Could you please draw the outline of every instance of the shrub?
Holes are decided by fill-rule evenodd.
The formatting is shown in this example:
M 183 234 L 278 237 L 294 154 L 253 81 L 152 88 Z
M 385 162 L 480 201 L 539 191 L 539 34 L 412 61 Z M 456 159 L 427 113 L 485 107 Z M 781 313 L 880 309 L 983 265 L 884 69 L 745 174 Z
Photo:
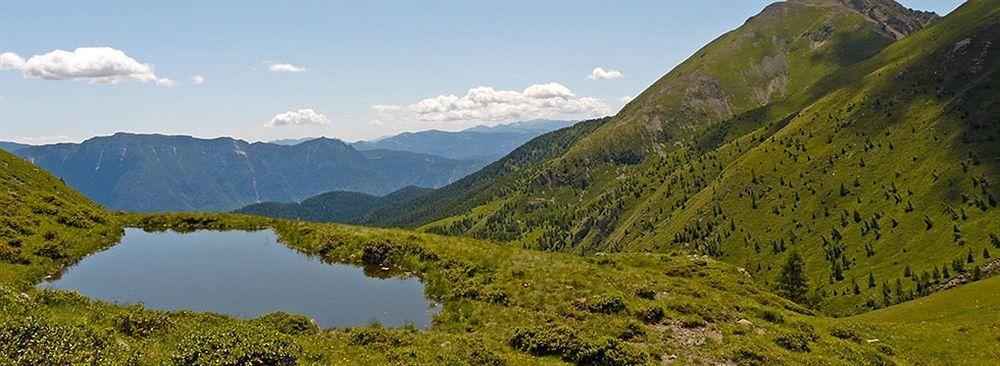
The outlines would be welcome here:
M 171 359 L 175 365 L 261 365 L 290 366 L 295 365 L 301 350 L 299 346 L 293 342 L 290 336 L 279 333 L 255 326 L 238 325 L 225 330 L 210 330 L 193 333 L 181 341 L 171 355 Z
M 68 255 L 64 252 L 69 247 L 68 243 L 57 239 L 45 241 L 42 245 L 34 250 L 34 254 L 56 260 L 65 258 Z
M 788 350 L 800 352 L 810 352 L 809 342 L 809 338 L 799 332 L 793 331 L 780 335 L 773 341 L 778 345 Z
M 831 336 L 841 339 L 852 341 L 858 343 L 862 342 L 861 336 L 852 330 L 847 328 L 841 327 L 835 327 L 829 330 Z
M 810 352 L 810 348 L 809 343 L 817 341 L 818 337 L 815 332 L 814 328 L 809 323 L 800 323 L 795 325 L 795 329 L 786 332 L 775 338 L 775 343 L 784 348 L 792 351 L 803 352 Z
M 566 326 L 551 324 L 546 325 L 517 329 L 514 335 L 509 342 L 510 346 L 514 348 L 536 356 L 559 355 L 572 355 L 582 347 L 578 338 L 574 330 Z
M 587 308 L 589 312 L 607 314 L 612 314 L 621 312 L 627 309 L 627 307 L 624 296 L 617 294 L 603 294 L 605 295 L 600 295 L 590 300 Z
M 763 365 L 772 364 L 774 360 L 769 360 L 765 351 L 761 350 L 758 346 L 751 344 L 740 345 L 740 348 L 734 351 L 729 358 L 732 361 L 738 365 Z
M 395 347 L 405 345 L 410 343 L 410 339 L 403 334 L 399 330 L 387 329 L 377 325 L 360 328 L 354 328 L 349 330 L 350 342 L 355 345 L 385 345 Z
M 31 317 L 16 318 L 0 320 L 0 352 L 1 358 L 10 361 L 17 360 L 18 364 L 27 365 L 62 365 L 109 364 L 108 355 L 114 352 L 116 344 L 108 334 L 101 334 L 83 326 L 66 326 L 52 323 L 43 318 Z
M 636 291 L 636 296 L 643 299 L 654 300 L 657 293 L 655 290 L 647 288 L 641 288 L 637 290 Z
M 132 337 L 141 338 L 147 337 L 153 334 L 158 330 L 165 328 L 169 325 L 169 316 L 165 313 L 145 310 L 138 306 L 131 306 L 124 313 L 114 317 L 113 321 L 116 329 L 124 334 Z
M 257 319 L 258 323 L 271 327 L 281 333 L 289 335 L 298 335 L 308 333 L 313 333 L 319 330 L 318 326 L 308 317 L 300 315 L 294 315 L 279 311 L 271 313 Z
M 28 264 L 31 262 L 23 256 L 18 248 L 2 244 L 0 244 L 0 261 L 4 261 L 13 264 Z
M 626 343 L 614 338 L 605 337 L 596 341 L 587 343 L 575 356 L 573 360 L 578 364 L 585 365 L 639 365 L 648 363 L 648 355 L 644 352 Z
M 784 324 L 785 320 L 784 316 L 779 312 L 772 310 L 768 310 L 761 311 L 761 318 L 771 323 L 776 324 Z
M 659 306 L 654 305 L 652 306 L 645 307 L 635 311 L 635 317 L 648 324 L 653 324 L 658 323 L 664 318 L 665 314 L 663 308 Z
M 470 342 L 465 344 L 463 348 L 460 352 L 464 358 L 470 361 L 470 364 L 474 365 L 491 366 L 502 366 L 506 365 L 506 360 L 495 351 L 487 347 L 481 342 Z

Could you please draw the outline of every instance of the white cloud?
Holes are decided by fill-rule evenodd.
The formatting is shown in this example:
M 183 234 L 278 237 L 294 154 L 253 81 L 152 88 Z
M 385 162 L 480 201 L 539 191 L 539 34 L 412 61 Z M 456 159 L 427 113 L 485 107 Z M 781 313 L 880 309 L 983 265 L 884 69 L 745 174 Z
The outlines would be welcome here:
M 18 55 L 12 52 L 5 52 L 0 54 L 0 70 L 19 70 L 24 66 L 25 60 Z
M 313 109 L 307 109 L 300 109 L 279 114 L 272 118 L 271 120 L 265 127 L 285 126 L 294 125 L 322 125 L 329 124 L 330 120 L 325 115 L 316 113 Z
M 530 85 L 522 91 L 510 90 L 496 90 L 492 87 L 482 86 L 469 89 L 465 96 L 445 95 L 424 99 L 409 105 L 372 105 L 374 117 L 372 123 L 381 124 L 391 122 L 408 122 L 449 123 L 453 125 L 494 124 L 541 118 L 556 119 L 588 118 L 607 115 L 610 107 L 599 99 L 590 97 L 579 97 L 565 86 L 554 82 L 543 84 Z
M 268 69 L 270 72 L 291 73 L 299 73 L 307 71 L 306 69 L 301 67 L 286 63 L 275 63 L 270 65 Z
M 204 82 L 204 77 L 200 74 L 196 74 L 190 78 L 191 80 L 192 85 L 202 85 Z
M 624 77 L 624 74 L 619 71 L 615 70 L 606 70 L 600 67 L 594 68 L 591 74 L 587 76 L 587 79 L 592 80 L 607 80 L 616 79 Z
M 633 100 L 635 98 L 631 96 L 622 96 L 624 97 L 620 97 L 619 100 L 622 104 L 626 104 Z
M 77 142 L 67 135 L 63 134 L 49 136 L 48 135 L 34 136 L 20 136 L 15 138 L 14 141 L 27 144 L 34 145 L 39 145 L 56 143 L 69 142 Z
M 20 70 L 24 78 L 39 78 L 49 80 L 80 80 L 95 84 L 115 84 L 122 81 L 130 80 L 146 83 L 150 82 L 163 86 L 172 86 L 176 83 L 172 79 L 158 77 L 155 73 L 152 65 L 141 63 L 119 50 L 107 47 L 80 47 L 71 52 L 58 49 L 42 55 L 33 56 L 25 60 L 16 54 L 8 52 L 0 55 L 0 66 L 5 70 Z

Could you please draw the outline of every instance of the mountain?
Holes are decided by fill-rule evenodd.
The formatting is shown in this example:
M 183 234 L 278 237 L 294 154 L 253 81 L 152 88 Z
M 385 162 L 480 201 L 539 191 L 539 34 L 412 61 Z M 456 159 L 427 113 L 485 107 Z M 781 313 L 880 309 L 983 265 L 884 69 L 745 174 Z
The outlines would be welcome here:
M 471 159 L 492 162 L 504 156 L 529 140 L 544 133 L 572 125 L 573 121 L 534 120 L 494 126 L 479 126 L 456 132 L 450 132 L 435 130 L 416 132 L 408 132 L 376 140 L 355 142 L 352 146 L 361 151 L 383 149 L 430 154 L 461 160 Z
M 491 126 L 485 125 L 478 125 L 464 130 L 461 132 L 507 133 L 511 133 L 534 134 L 539 135 L 573 125 L 579 121 L 551 120 L 538 119 L 534 120 L 516 122 L 505 124 L 500 124 Z
M 243 214 L 318 222 L 333 222 L 352 223 L 378 207 L 402 201 L 407 201 L 429 193 L 433 189 L 408 186 L 384 196 L 376 196 L 355 192 L 338 191 L 323 193 L 309 198 L 297 203 L 264 202 L 248 205 L 232 212 Z
M 0 149 L 4 150 L 8 152 L 13 152 L 15 151 L 23 148 L 32 146 L 33 145 L 22 144 L 13 142 L 1 141 L 0 142 Z
M 268 143 L 277 145 L 290 146 L 296 145 L 305 142 L 312 140 L 317 139 L 317 137 L 305 137 L 307 138 L 291 139 L 283 139 L 268 141 L 266 142 Z
M 290 146 L 248 142 L 227 138 L 206 140 L 183 136 L 143 135 L 119 133 L 112 136 L 93 138 L 79 144 L 60 144 L 29 147 L 17 150 L 16 154 L 55 174 L 94 200 L 110 208 L 133 211 L 196 210 L 218 211 L 235 209 L 251 203 L 267 201 L 294 202 L 323 192 L 342 190 L 381 195 L 409 185 L 433 187 L 443 185 L 479 168 L 482 163 L 454 160 L 421 154 L 379 151 L 360 153 L 341 141 L 321 138 Z
M 970 1 L 945 18 L 906 9 L 891 1 L 802 0 L 772 4 L 738 28 L 718 38 L 661 78 L 617 115 L 542 160 L 500 173 L 485 184 L 469 184 L 475 174 L 414 200 L 376 209 L 363 223 L 420 228 L 425 231 L 505 241 L 542 250 L 581 253 L 624 251 L 667 251 L 681 246 L 746 268 L 762 283 L 771 284 L 791 251 L 803 254 L 811 282 L 823 295 L 818 307 L 835 314 L 852 314 L 906 300 L 938 290 L 942 277 L 923 278 L 948 267 L 951 273 L 993 263 L 983 253 L 998 243 L 998 165 L 998 126 L 987 117 L 998 113 L 996 55 L 991 46 L 997 38 L 997 7 L 991 1 Z
M 705 257 L 679 254 L 627 253 L 580 256 L 536 251 L 467 238 L 445 237 L 409 231 L 287 221 L 221 214 L 187 213 L 144 214 L 108 212 L 44 170 L 0 150 L 0 335 L 0 357 L 12 364 L 166 364 L 258 364 L 291 365 L 299 363 L 436 364 L 446 360 L 459 364 L 557 364 L 648 365 L 669 363 L 830 364 L 914 364 L 943 361 L 959 364 L 987 364 L 996 358 L 995 331 L 1000 317 L 999 276 L 860 316 L 838 319 L 822 316 L 779 297 L 751 281 L 744 270 Z M 83 258 L 115 245 L 126 226 L 158 231 L 231 230 L 273 229 L 283 244 L 325 262 L 394 267 L 427 283 L 426 293 L 444 308 L 429 329 L 389 328 L 376 324 L 345 329 L 318 329 L 309 318 L 279 311 L 249 320 L 197 311 L 166 311 L 91 299 L 75 292 L 36 288 L 37 283 L 60 273 Z
M 568 148 L 585 136 L 610 120 L 609 117 L 581 122 L 569 127 L 544 134 L 519 147 L 506 156 L 480 170 L 453 183 L 422 196 L 389 204 L 376 208 L 361 218 L 360 223 L 372 225 L 414 227 L 421 224 L 462 214 L 478 206 L 486 204 L 493 200 L 505 199 L 507 195 L 520 189 L 527 178 L 554 158 L 566 152 Z

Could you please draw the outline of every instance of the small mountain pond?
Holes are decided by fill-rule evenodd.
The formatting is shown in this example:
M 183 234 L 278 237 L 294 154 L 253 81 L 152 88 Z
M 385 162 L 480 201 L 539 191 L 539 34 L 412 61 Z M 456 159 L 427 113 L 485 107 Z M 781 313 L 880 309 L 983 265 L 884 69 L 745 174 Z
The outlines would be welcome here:
M 127 228 L 122 242 L 106 250 L 87 257 L 67 270 L 59 277 L 42 282 L 38 288 L 75 290 L 86 296 L 112 303 L 127 304 L 141 303 L 150 309 L 208 311 L 242 318 L 251 318 L 278 311 L 309 316 L 322 328 L 360 326 L 375 322 L 392 327 L 410 324 L 427 329 L 433 316 L 441 308 L 424 296 L 424 285 L 415 277 L 403 278 L 387 276 L 380 278 L 367 276 L 363 268 L 350 265 L 325 263 L 318 258 L 306 255 L 279 243 L 274 232 L 267 230 L 251 232 L 242 231 L 146 232 L 141 229 Z

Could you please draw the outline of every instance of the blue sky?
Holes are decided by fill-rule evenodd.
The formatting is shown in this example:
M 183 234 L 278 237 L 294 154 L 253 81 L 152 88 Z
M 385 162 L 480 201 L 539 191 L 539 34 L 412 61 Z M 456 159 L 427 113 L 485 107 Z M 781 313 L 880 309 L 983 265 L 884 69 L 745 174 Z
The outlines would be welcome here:
M 481 123 L 494 124 L 523 119 L 584 117 L 615 113 L 628 97 L 634 96 L 704 44 L 738 26 L 770 2 L 769 1 L 685 1 L 622 3 L 361 3 L 174 3 L 144 2 L 138 3 L 0 2 L 0 53 L 13 53 L 3 56 L 5 71 L 0 72 L 0 139 L 32 143 L 81 140 L 120 131 L 193 135 L 201 137 L 230 136 L 254 141 L 322 135 L 352 141 L 402 132 L 435 128 L 455 130 Z M 73 52 L 80 47 L 107 47 L 71 55 L 84 62 L 118 62 L 114 78 L 94 79 L 88 68 L 67 70 L 54 50 Z M 946 14 L 961 1 L 901 1 L 910 7 Z M 484 99 L 501 101 L 487 109 L 468 106 Z M 598 66 L 605 70 L 595 79 L 588 78 Z M 195 86 L 194 75 L 200 75 L 204 82 Z

